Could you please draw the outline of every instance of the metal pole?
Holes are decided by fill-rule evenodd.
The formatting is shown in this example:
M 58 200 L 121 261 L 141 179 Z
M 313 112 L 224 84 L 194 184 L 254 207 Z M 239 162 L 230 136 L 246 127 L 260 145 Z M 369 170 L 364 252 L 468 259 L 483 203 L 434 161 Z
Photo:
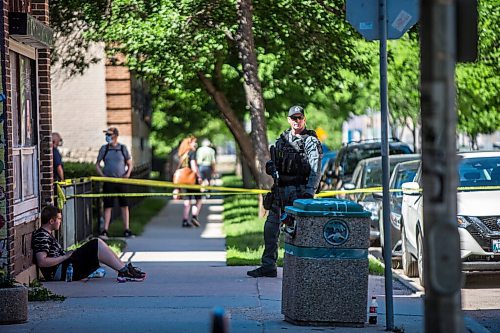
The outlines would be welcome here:
M 422 0 L 421 7 L 420 35 L 421 39 L 421 104 L 422 134 L 422 161 L 424 235 L 423 240 L 424 282 L 426 290 L 425 297 L 425 332 L 452 332 L 461 333 L 465 332 L 461 308 L 461 297 L 460 290 L 462 279 L 461 272 L 460 241 L 457 225 L 456 195 L 457 179 L 456 135 L 455 84 L 454 80 L 456 52 L 455 0 Z
M 389 158 L 388 129 L 388 93 L 387 70 L 387 4 L 386 0 L 379 0 L 380 63 L 380 96 L 381 118 L 381 144 L 382 166 L 383 206 L 383 216 L 378 218 L 383 218 L 384 232 L 384 257 L 385 267 L 384 271 L 385 279 L 386 324 L 386 330 L 394 330 L 393 292 L 392 277 L 392 257 L 390 225 L 389 176 Z

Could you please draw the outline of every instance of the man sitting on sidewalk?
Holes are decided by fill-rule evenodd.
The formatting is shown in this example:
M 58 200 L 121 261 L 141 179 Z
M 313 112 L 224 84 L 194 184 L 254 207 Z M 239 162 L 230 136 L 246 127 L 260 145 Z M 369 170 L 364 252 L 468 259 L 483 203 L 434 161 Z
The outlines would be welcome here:
M 102 263 L 112 268 L 118 272 L 117 282 L 136 281 L 144 281 L 146 274 L 130 264 L 125 265 L 103 240 L 99 239 L 93 239 L 83 245 L 74 251 L 65 252 L 62 247 L 53 236 L 52 232 L 60 228 L 62 220 L 61 210 L 53 206 L 47 206 L 42 210 L 41 217 L 41 227 L 33 233 L 32 240 L 32 246 L 37 266 L 39 267 L 46 281 L 56 281 L 65 280 L 67 266 L 71 263 L 73 267 L 73 280 L 80 280 L 85 278 L 98 269 Z

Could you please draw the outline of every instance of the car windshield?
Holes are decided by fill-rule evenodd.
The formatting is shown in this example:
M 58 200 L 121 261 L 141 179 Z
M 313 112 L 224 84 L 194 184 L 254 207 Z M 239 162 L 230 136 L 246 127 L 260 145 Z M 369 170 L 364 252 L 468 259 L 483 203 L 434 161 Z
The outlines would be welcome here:
M 408 182 L 412 182 L 414 179 L 417 172 L 418 166 L 418 165 L 413 169 L 405 169 L 399 170 L 399 171 L 396 177 L 394 185 L 394 188 L 398 189 L 402 189 L 402 184 Z
M 365 147 L 355 147 L 348 151 L 345 161 L 343 166 L 344 174 L 352 174 L 358 162 L 364 159 L 372 157 L 381 156 L 381 151 L 380 147 L 367 148 Z M 405 146 L 401 146 L 397 147 L 389 146 L 389 155 L 404 154 L 411 154 L 412 152 L 410 148 Z
M 382 165 L 380 161 L 366 166 L 362 187 L 364 188 L 382 186 Z M 401 159 L 390 159 L 389 163 L 390 167 L 389 174 L 393 174 L 392 173 L 396 165 L 401 162 Z M 416 169 L 413 173 L 412 181 L 416 171 Z M 412 175 L 408 175 L 408 179 L 409 177 Z
M 500 156 L 493 156 L 491 157 L 465 158 L 460 161 L 459 168 L 460 186 L 468 187 L 481 186 L 500 186 Z

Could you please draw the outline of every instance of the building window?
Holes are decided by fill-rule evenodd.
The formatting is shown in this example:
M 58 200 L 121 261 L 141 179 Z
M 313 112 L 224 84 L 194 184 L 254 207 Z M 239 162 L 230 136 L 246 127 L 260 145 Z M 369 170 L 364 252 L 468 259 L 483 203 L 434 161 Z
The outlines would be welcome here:
M 38 131 L 37 128 L 37 96 L 36 61 L 24 55 L 10 51 L 11 83 L 12 98 L 11 107 L 13 116 L 12 139 L 13 155 L 14 197 L 14 215 L 18 216 L 27 213 L 34 209 L 38 209 L 39 203 Z

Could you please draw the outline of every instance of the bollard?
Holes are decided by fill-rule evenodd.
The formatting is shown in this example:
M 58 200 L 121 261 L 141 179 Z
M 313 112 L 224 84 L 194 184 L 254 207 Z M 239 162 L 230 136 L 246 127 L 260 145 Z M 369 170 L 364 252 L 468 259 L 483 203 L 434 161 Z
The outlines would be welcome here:
M 219 307 L 218 307 L 213 310 L 212 317 L 212 328 L 211 333 L 229 333 L 229 320 L 223 308 Z

